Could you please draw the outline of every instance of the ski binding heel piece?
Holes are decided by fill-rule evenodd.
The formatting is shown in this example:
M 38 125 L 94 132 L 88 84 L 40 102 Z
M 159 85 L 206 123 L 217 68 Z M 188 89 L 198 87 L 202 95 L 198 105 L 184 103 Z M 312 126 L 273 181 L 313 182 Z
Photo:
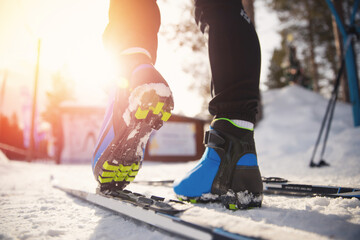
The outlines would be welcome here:
M 248 191 L 238 192 L 235 193 L 233 190 L 229 189 L 229 191 L 225 194 L 220 196 L 220 199 L 222 203 L 227 209 L 234 210 L 244 210 L 254 208 L 260 208 L 262 203 L 263 198 L 263 194 L 257 194 L 249 193 Z

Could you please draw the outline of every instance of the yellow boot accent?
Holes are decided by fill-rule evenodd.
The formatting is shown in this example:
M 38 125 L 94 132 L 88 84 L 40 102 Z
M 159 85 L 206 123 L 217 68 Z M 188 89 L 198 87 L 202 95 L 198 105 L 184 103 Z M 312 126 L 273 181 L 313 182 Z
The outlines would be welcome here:
M 108 183 L 113 181 L 113 178 L 103 178 L 100 176 L 98 176 L 98 179 L 100 183 Z
M 138 173 L 138 171 L 129 171 L 128 176 L 135 177 Z
M 126 176 L 121 176 L 123 175 L 119 176 L 116 176 L 114 179 L 114 181 L 119 182 L 124 181 L 125 177 Z
M 165 122 L 168 121 L 169 117 L 170 119 L 171 113 L 162 111 L 162 116 L 161 120 Z
M 139 106 L 135 114 L 135 117 L 138 119 L 145 119 L 147 117 L 149 110 L 142 110 Z
M 238 208 L 236 204 L 229 204 L 229 209 L 232 210 L 237 210 Z
M 164 103 L 162 102 L 158 102 L 155 108 L 151 107 L 151 108 L 153 112 L 153 114 L 157 115 L 158 114 L 159 114 L 162 109 L 162 108 L 164 105 Z
M 120 171 L 123 172 L 127 172 L 131 170 L 132 166 L 128 166 L 120 165 L 119 168 Z
M 126 176 L 125 181 L 131 182 L 134 181 L 135 177 Z
M 140 163 L 136 163 L 138 164 L 134 163 L 131 165 L 131 169 L 134 170 L 139 170 L 140 166 Z
M 118 170 L 118 166 L 116 166 L 108 164 L 108 163 L 106 160 L 103 165 L 103 169 L 111 171 L 117 171 Z
M 101 177 L 109 177 L 111 178 L 115 177 L 116 173 L 117 172 L 102 172 Z
M 121 171 L 117 172 L 116 176 L 122 178 L 120 177 L 125 178 L 126 175 L 127 177 L 128 172 L 119 172 Z
M 123 180 L 130 182 L 134 180 L 136 175 L 138 174 L 138 171 L 140 167 L 140 162 L 134 163 L 133 164 L 129 166 L 125 166 L 121 164 L 118 166 L 111 165 L 107 162 L 106 161 L 103 165 L 103 169 L 107 170 L 109 171 L 103 171 L 99 177 L 98 175 L 98 181 L 101 183 L 109 183 L 113 181 L 118 182 L 125 181 Z M 112 172 L 107 172 L 110 171 Z
M 197 203 L 196 199 L 189 199 L 190 202 L 194 204 Z

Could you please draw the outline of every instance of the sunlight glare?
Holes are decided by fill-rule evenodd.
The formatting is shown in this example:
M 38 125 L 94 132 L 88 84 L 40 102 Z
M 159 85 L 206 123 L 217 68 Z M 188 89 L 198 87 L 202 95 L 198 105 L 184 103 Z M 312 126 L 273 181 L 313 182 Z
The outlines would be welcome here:
M 102 39 L 102 35 L 107 23 L 108 3 L 102 0 L 90 1 L 78 0 L 74 1 L 66 0 L 53 0 L 49 1 L 41 0 L 33 0 L 31 5 L 28 1 L 21 1 L 23 5 L 24 16 L 27 26 L 33 37 L 41 39 L 41 62 L 42 70 L 53 71 L 64 71 L 64 74 L 75 83 L 74 87 L 76 92 L 88 92 L 90 95 L 107 85 L 107 83 L 112 77 L 112 64 L 103 48 Z

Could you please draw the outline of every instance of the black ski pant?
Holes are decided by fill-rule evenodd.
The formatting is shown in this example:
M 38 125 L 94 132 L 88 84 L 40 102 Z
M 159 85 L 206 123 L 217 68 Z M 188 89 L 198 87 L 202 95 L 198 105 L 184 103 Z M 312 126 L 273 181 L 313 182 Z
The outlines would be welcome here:
M 195 18 L 202 32 L 208 35 L 208 43 L 210 63 L 212 75 L 211 83 L 213 90 L 213 97 L 209 104 L 209 110 L 212 116 L 246 120 L 254 123 L 259 99 L 259 89 L 260 67 L 261 62 L 259 41 L 254 27 L 244 12 L 241 0 L 195 0 Z M 141 47 L 146 49 L 151 53 L 153 64 L 156 60 L 157 44 L 157 35 L 160 24 L 160 13 L 155 0 L 110 0 L 109 23 L 104 33 L 104 42 L 112 51 L 119 52 L 130 47 Z

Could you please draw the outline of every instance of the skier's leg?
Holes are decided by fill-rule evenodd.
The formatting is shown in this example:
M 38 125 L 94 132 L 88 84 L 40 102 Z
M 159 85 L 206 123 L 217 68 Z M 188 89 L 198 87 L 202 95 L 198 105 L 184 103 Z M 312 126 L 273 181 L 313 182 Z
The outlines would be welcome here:
M 135 0 L 131 1 L 125 0 L 111 0 L 109 10 L 109 21 L 103 36 L 104 44 L 114 55 L 118 55 L 125 50 L 134 47 L 146 49 L 150 53 L 153 64 L 154 62 L 155 64 L 157 47 L 157 36 L 160 24 L 160 12 L 155 0 Z
M 160 23 L 160 13 L 155 0 L 110 0 L 109 23 L 104 34 L 104 44 L 112 52 L 120 70 L 117 77 L 117 83 L 114 87 L 115 93 L 109 105 L 94 153 L 92 166 L 94 175 L 100 186 L 100 191 L 123 189 L 129 182 L 133 181 L 140 167 L 146 142 L 153 129 L 159 129 L 166 120 L 170 117 L 173 106 L 172 94 L 167 83 L 154 67 L 157 48 L 157 35 Z
M 206 135 L 204 141 L 207 148 L 199 164 L 181 180 L 176 182 L 174 186 L 175 192 L 182 197 L 205 200 L 209 193 L 219 195 L 225 205 L 229 208 L 245 208 L 255 206 L 261 206 L 262 198 L 262 182 L 258 166 L 253 131 L 259 94 L 260 56 L 259 42 L 254 28 L 245 13 L 240 0 L 229 0 L 225 1 L 213 0 L 195 0 L 196 19 L 202 31 L 208 34 L 208 41 L 214 96 L 209 105 L 209 112 L 215 116 L 210 129 Z

